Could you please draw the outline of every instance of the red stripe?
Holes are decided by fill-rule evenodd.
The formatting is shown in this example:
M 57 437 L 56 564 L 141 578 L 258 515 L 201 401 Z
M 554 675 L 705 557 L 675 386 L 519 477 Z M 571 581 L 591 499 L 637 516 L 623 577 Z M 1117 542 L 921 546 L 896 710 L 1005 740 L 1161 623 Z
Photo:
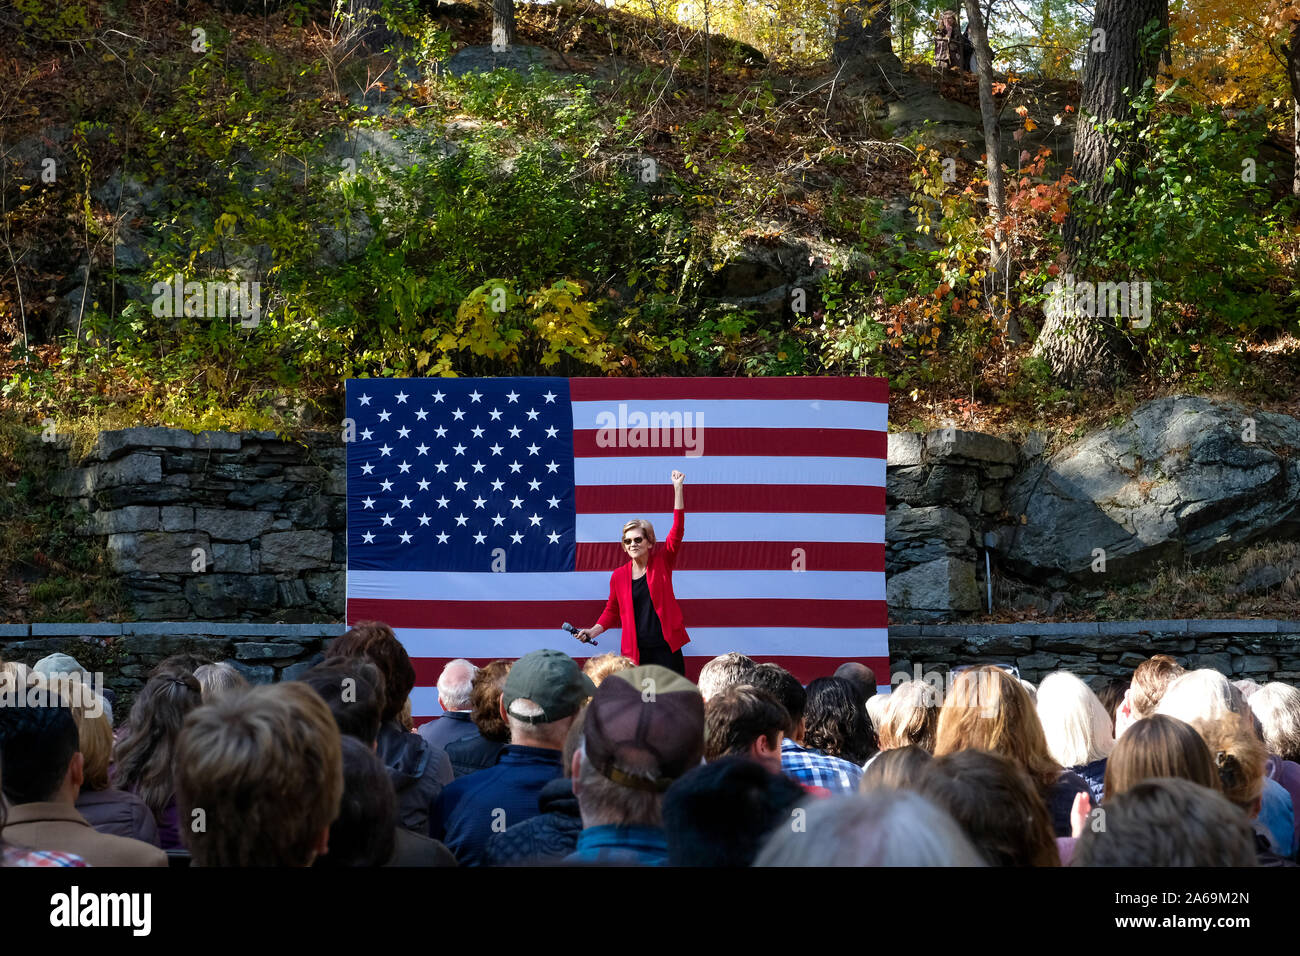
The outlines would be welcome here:
M 652 378 L 570 378 L 570 397 L 573 401 L 645 400 L 691 400 L 806 399 L 862 401 L 884 403 L 888 402 L 888 381 L 882 378 L 813 377 L 685 378 L 656 377 Z
M 872 458 L 883 459 L 887 457 L 887 434 L 881 430 L 812 428 L 701 428 L 691 432 L 695 444 L 695 453 L 713 456 L 783 456 Z M 629 429 L 626 436 L 614 435 L 621 443 L 600 445 L 602 429 L 582 429 L 573 431 L 574 453 L 579 458 L 658 456 L 680 445 L 680 438 L 667 429 L 646 429 L 644 436 L 636 435 L 636 429 Z M 643 438 L 655 444 L 645 447 L 631 447 L 625 442 L 635 434 L 639 443 Z M 608 444 L 611 436 L 604 436 Z
M 565 621 L 595 620 L 603 610 L 604 600 L 570 601 L 464 601 L 348 599 L 347 616 L 350 624 L 360 620 L 380 620 L 395 628 L 462 628 L 471 632 L 476 629 L 530 629 Z M 679 603 L 688 627 L 787 627 L 804 626 L 866 628 L 887 626 L 887 609 L 885 600 L 735 599 L 681 599 Z
M 886 546 L 882 543 L 873 544 L 828 542 L 692 542 L 684 546 L 676 565 L 676 571 L 713 570 L 791 570 L 795 560 L 794 549 L 802 548 L 803 569 L 823 571 L 884 571 Z M 626 562 L 627 558 L 622 546 L 616 543 L 600 544 L 578 543 L 576 571 L 611 570 Z
M 889 659 L 885 657 L 840 658 L 785 655 L 777 656 L 759 656 L 752 656 L 757 663 L 770 662 L 776 663 L 790 671 L 800 682 L 805 684 L 819 677 L 832 676 L 837 668 L 848 660 L 857 660 L 874 669 L 879 685 L 888 686 L 890 676 Z M 434 686 L 444 667 L 453 658 L 413 658 L 412 662 L 416 670 L 417 686 Z M 684 655 L 687 677 L 697 682 L 701 669 L 712 657 Z M 487 657 L 469 657 L 472 663 L 481 666 L 497 658 Z M 585 665 L 588 657 L 574 657 L 580 666 Z M 416 723 L 422 723 L 429 718 L 416 718 Z
M 885 514 L 885 488 L 880 486 L 723 484 L 703 484 L 689 486 L 691 513 L 804 513 Z M 665 492 L 665 484 L 648 485 L 580 485 L 575 488 L 576 512 L 586 514 L 625 514 L 665 512 L 671 499 Z

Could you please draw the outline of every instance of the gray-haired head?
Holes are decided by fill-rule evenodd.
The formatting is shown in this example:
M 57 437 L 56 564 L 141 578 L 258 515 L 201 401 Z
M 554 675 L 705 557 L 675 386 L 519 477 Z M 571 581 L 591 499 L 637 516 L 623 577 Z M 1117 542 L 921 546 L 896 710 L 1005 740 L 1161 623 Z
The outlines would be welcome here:
M 881 790 L 870 793 L 835 796 L 793 811 L 804 816 L 778 828 L 758 856 L 754 866 L 985 866 L 984 860 L 952 817 L 921 795 L 905 790 Z
M 32 670 L 47 677 L 77 673 L 88 674 L 89 672 L 72 657 L 64 653 L 53 653 L 43 658 L 32 666 Z
M 701 694 L 706 701 L 732 687 L 745 683 L 748 676 L 755 666 L 754 660 L 738 652 L 728 652 L 709 661 L 702 668 L 697 685 Z
M 471 709 L 471 696 L 473 680 L 478 671 L 477 667 L 466 659 L 455 659 L 445 665 L 437 681 L 437 687 L 439 698 L 444 710 L 455 711 L 467 711 Z

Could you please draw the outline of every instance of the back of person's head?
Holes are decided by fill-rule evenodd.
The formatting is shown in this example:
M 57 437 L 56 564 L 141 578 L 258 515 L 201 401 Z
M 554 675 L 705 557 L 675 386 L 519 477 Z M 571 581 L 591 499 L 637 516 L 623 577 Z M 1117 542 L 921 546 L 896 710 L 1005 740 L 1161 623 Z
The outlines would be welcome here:
M 1199 720 L 1218 720 L 1229 714 L 1250 714 L 1249 709 L 1239 690 L 1223 675 L 1217 671 L 1206 668 L 1185 673 L 1170 682 L 1156 709 L 1156 713 L 1172 716 L 1189 723 Z
M 393 854 L 398 816 L 397 799 L 387 769 L 372 749 L 355 737 L 343 735 L 341 742 L 343 788 L 339 814 L 330 827 L 328 853 L 315 859 L 314 865 L 320 867 L 374 867 L 384 865 Z
M 879 736 L 889 701 L 892 695 L 877 694 L 867 699 L 866 709 L 873 729 L 879 739 Z M 937 715 L 937 705 L 935 709 Z
M 658 665 L 645 665 L 611 675 L 596 691 L 585 712 L 583 744 L 574 761 L 578 765 L 574 788 L 585 828 L 603 825 L 633 826 L 660 826 L 663 796 L 670 786 L 702 761 L 704 745 L 704 702 L 695 684 L 672 671 Z
M 176 747 L 176 781 L 181 823 L 195 866 L 309 866 L 323 847 L 329 827 L 339 814 L 343 783 L 340 734 L 329 708 L 315 690 L 300 682 L 285 682 L 255 687 L 196 709 L 188 716 Z
M 3 795 L 13 805 L 51 801 L 57 797 L 79 745 L 76 722 L 71 711 L 57 696 L 34 706 L 0 706 L 0 762 L 4 766 Z
M 867 795 L 855 794 L 839 795 L 814 802 L 792 821 L 775 829 L 756 859 L 754 866 L 858 867 L 867 866 L 984 866 L 984 860 L 951 816 L 925 797 L 907 790 L 880 790 Z
M 1281 682 L 1274 681 L 1266 684 L 1248 698 L 1248 705 L 1261 726 L 1263 737 L 1269 751 L 1285 760 L 1300 763 L 1300 690 Z
M 1129 691 L 1130 711 L 1134 719 L 1141 719 L 1153 715 L 1170 683 L 1186 672 L 1170 655 L 1158 654 L 1138 665 L 1134 672 Z
M 202 665 L 212 663 L 208 658 L 202 655 L 187 651 L 182 651 L 168 656 L 159 661 L 149 673 L 148 679 L 161 674 L 177 671 L 182 671 L 193 674 L 196 669 Z
M 110 787 L 109 772 L 114 742 L 112 721 L 102 699 L 90 692 L 69 695 L 68 702 L 78 730 L 79 749 L 83 756 L 83 791 L 101 791 Z
M 868 701 L 878 693 L 878 683 L 874 670 L 859 661 L 848 661 L 838 666 L 833 675 L 835 677 L 849 680 L 857 686 L 864 700 Z
M 574 659 L 562 651 L 551 649 L 540 649 L 528 653 L 515 662 L 506 678 L 501 697 L 501 710 L 509 725 L 512 744 L 532 746 L 561 750 L 574 716 L 597 690 L 594 684 L 581 670 Z
M 177 668 L 159 670 L 136 696 L 125 733 L 116 747 L 113 781 L 118 788 L 134 791 L 157 815 L 164 810 L 174 793 L 174 748 L 187 715 L 202 704 L 201 687 L 192 672 Z
M 762 736 L 775 749 L 781 735 L 791 731 L 789 715 L 776 698 L 769 693 L 749 685 L 742 684 L 728 688 L 708 700 L 705 707 L 705 759 L 711 762 L 730 755 L 742 756 L 748 754 L 755 740 Z
M 356 738 L 367 746 L 373 747 L 378 737 L 384 705 L 383 679 L 377 665 L 363 657 L 329 659 L 305 672 L 300 680 L 319 694 L 329 707 L 342 734 Z
M 916 789 L 933 758 L 929 751 L 919 746 L 909 745 L 882 751 L 874 757 L 866 767 L 859 784 L 859 792 L 868 793 L 882 789 Z
M 1111 677 L 1104 680 L 1096 694 L 1110 717 L 1112 734 L 1114 733 L 1117 713 L 1130 687 L 1129 681 Z
M 769 662 L 765 662 L 755 666 L 748 676 L 747 683 L 770 694 L 778 700 L 790 716 L 792 725 L 796 727 L 804 720 L 807 695 L 802 685 L 791 673 L 779 665 Z
M 384 680 L 385 699 L 380 721 L 385 722 L 397 720 L 409 695 L 415 684 L 416 674 L 409 656 L 391 628 L 382 622 L 360 622 L 329 644 L 326 657 L 364 657 L 370 660 L 379 668 Z
M 701 670 L 697 684 L 706 703 L 713 697 L 734 686 L 748 682 L 749 673 L 754 669 L 755 663 L 751 658 L 738 652 L 728 652 L 707 662 Z
M 610 652 L 589 658 L 583 668 L 583 672 L 587 675 L 594 685 L 598 687 L 610 674 L 636 666 L 636 662 L 620 654 Z
M 248 686 L 247 680 L 230 662 L 223 662 L 199 665 L 193 672 L 200 685 L 203 702 L 210 703 L 231 691 Z
M 1256 866 L 1256 844 L 1248 818 L 1220 793 L 1185 779 L 1156 778 L 1144 781 L 1123 793 L 1112 796 L 1109 792 L 1102 808 L 1104 825 L 1085 827 L 1076 847 L 1071 865 L 1106 867 L 1157 867 Z
M 670 864 L 677 866 L 710 866 L 749 867 L 767 837 L 776 827 L 791 822 L 791 811 L 808 796 L 801 786 L 783 775 L 771 773 L 758 763 L 739 757 L 725 757 L 714 762 L 698 766 L 677 780 L 665 794 L 662 811 Z
M 447 662 L 437 679 L 437 690 L 439 698 L 444 708 L 451 711 L 464 711 L 470 709 L 470 699 L 474 678 L 478 668 L 467 659 L 457 659 Z
M 900 684 L 888 695 L 878 698 L 883 701 L 882 712 L 877 731 L 881 751 L 904 747 L 916 746 L 932 753 L 934 749 L 939 710 L 934 689 L 923 681 L 908 681 Z
M 1050 755 L 1037 711 L 1026 690 L 1015 677 L 998 667 L 984 666 L 961 672 L 954 680 L 940 710 L 936 735 L 935 757 L 968 749 L 989 750 L 1009 757 L 1027 771 L 1039 787 L 1051 786 L 1060 774 L 1061 766 Z
M 835 677 L 816 678 L 808 685 L 805 709 L 804 746 L 862 765 L 875 751 L 874 737 L 866 712 L 865 701 L 857 685 L 848 679 Z
M 506 678 L 513 664 L 511 660 L 497 659 L 481 667 L 473 680 L 471 695 L 471 718 L 484 738 L 496 742 L 507 742 L 510 738 L 509 726 L 499 710 Z
M 1205 742 L 1217 772 L 1219 788 L 1228 800 L 1252 818 L 1259 812 L 1265 778 L 1268 755 L 1265 746 L 1249 729 L 1249 725 L 1236 715 L 1229 715 L 1218 720 L 1198 721 L 1192 724 Z
M 916 789 L 948 811 L 991 866 L 1058 866 L 1060 862 L 1051 817 L 1037 786 L 1025 771 L 1011 759 L 989 751 L 964 750 L 933 759 Z
M 1104 788 L 1107 799 L 1131 789 L 1145 780 L 1160 778 L 1181 778 L 1216 790 L 1218 786 L 1217 775 L 1210 752 L 1194 727 L 1179 719 L 1157 714 L 1134 723 L 1121 737 L 1108 759 L 1105 773 Z
M 1049 752 L 1055 761 L 1065 767 L 1083 766 L 1108 756 L 1115 744 L 1111 719 L 1095 693 L 1078 677 L 1066 671 L 1058 671 L 1043 679 L 1038 689 L 1037 710 L 1044 732 Z

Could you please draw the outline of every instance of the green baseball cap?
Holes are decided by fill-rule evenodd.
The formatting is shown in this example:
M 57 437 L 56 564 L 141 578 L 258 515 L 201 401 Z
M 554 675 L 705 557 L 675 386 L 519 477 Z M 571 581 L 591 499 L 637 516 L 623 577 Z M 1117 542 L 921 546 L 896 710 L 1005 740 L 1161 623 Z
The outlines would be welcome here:
M 559 650 L 545 649 L 529 653 L 515 662 L 507 676 L 502 698 L 506 711 L 514 718 L 529 724 L 551 723 L 576 713 L 586 699 L 595 694 L 596 686 L 582 671 L 571 657 Z M 511 705 L 518 699 L 527 699 L 542 708 L 543 713 L 536 716 L 522 716 L 511 712 Z

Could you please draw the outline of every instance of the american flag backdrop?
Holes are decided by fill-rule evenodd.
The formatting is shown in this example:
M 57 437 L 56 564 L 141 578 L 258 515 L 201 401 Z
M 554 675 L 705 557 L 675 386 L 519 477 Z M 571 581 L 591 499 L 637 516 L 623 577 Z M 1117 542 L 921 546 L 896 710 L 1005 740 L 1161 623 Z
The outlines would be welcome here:
M 874 378 L 516 378 L 349 379 L 345 406 L 355 433 L 347 447 L 347 622 L 374 619 L 390 623 L 414 660 L 417 676 L 411 711 L 417 720 L 440 714 L 435 682 L 446 660 L 462 656 L 480 664 L 550 646 L 582 659 L 620 648 L 620 631 L 610 630 L 593 650 L 559 629 L 565 620 L 580 628 L 594 625 L 608 597 L 610 572 L 627 559 L 619 542 L 623 523 L 634 516 L 650 519 L 661 543 L 672 525 L 672 469 L 685 472 L 685 533 L 672 581 L 692 641 L 683 648 L 689 677 L 713 656 L 732 650 L 783 664 L 805 683 L 847 660 L 860 660 L 888 674 L 884 532 L 888 383 Z

